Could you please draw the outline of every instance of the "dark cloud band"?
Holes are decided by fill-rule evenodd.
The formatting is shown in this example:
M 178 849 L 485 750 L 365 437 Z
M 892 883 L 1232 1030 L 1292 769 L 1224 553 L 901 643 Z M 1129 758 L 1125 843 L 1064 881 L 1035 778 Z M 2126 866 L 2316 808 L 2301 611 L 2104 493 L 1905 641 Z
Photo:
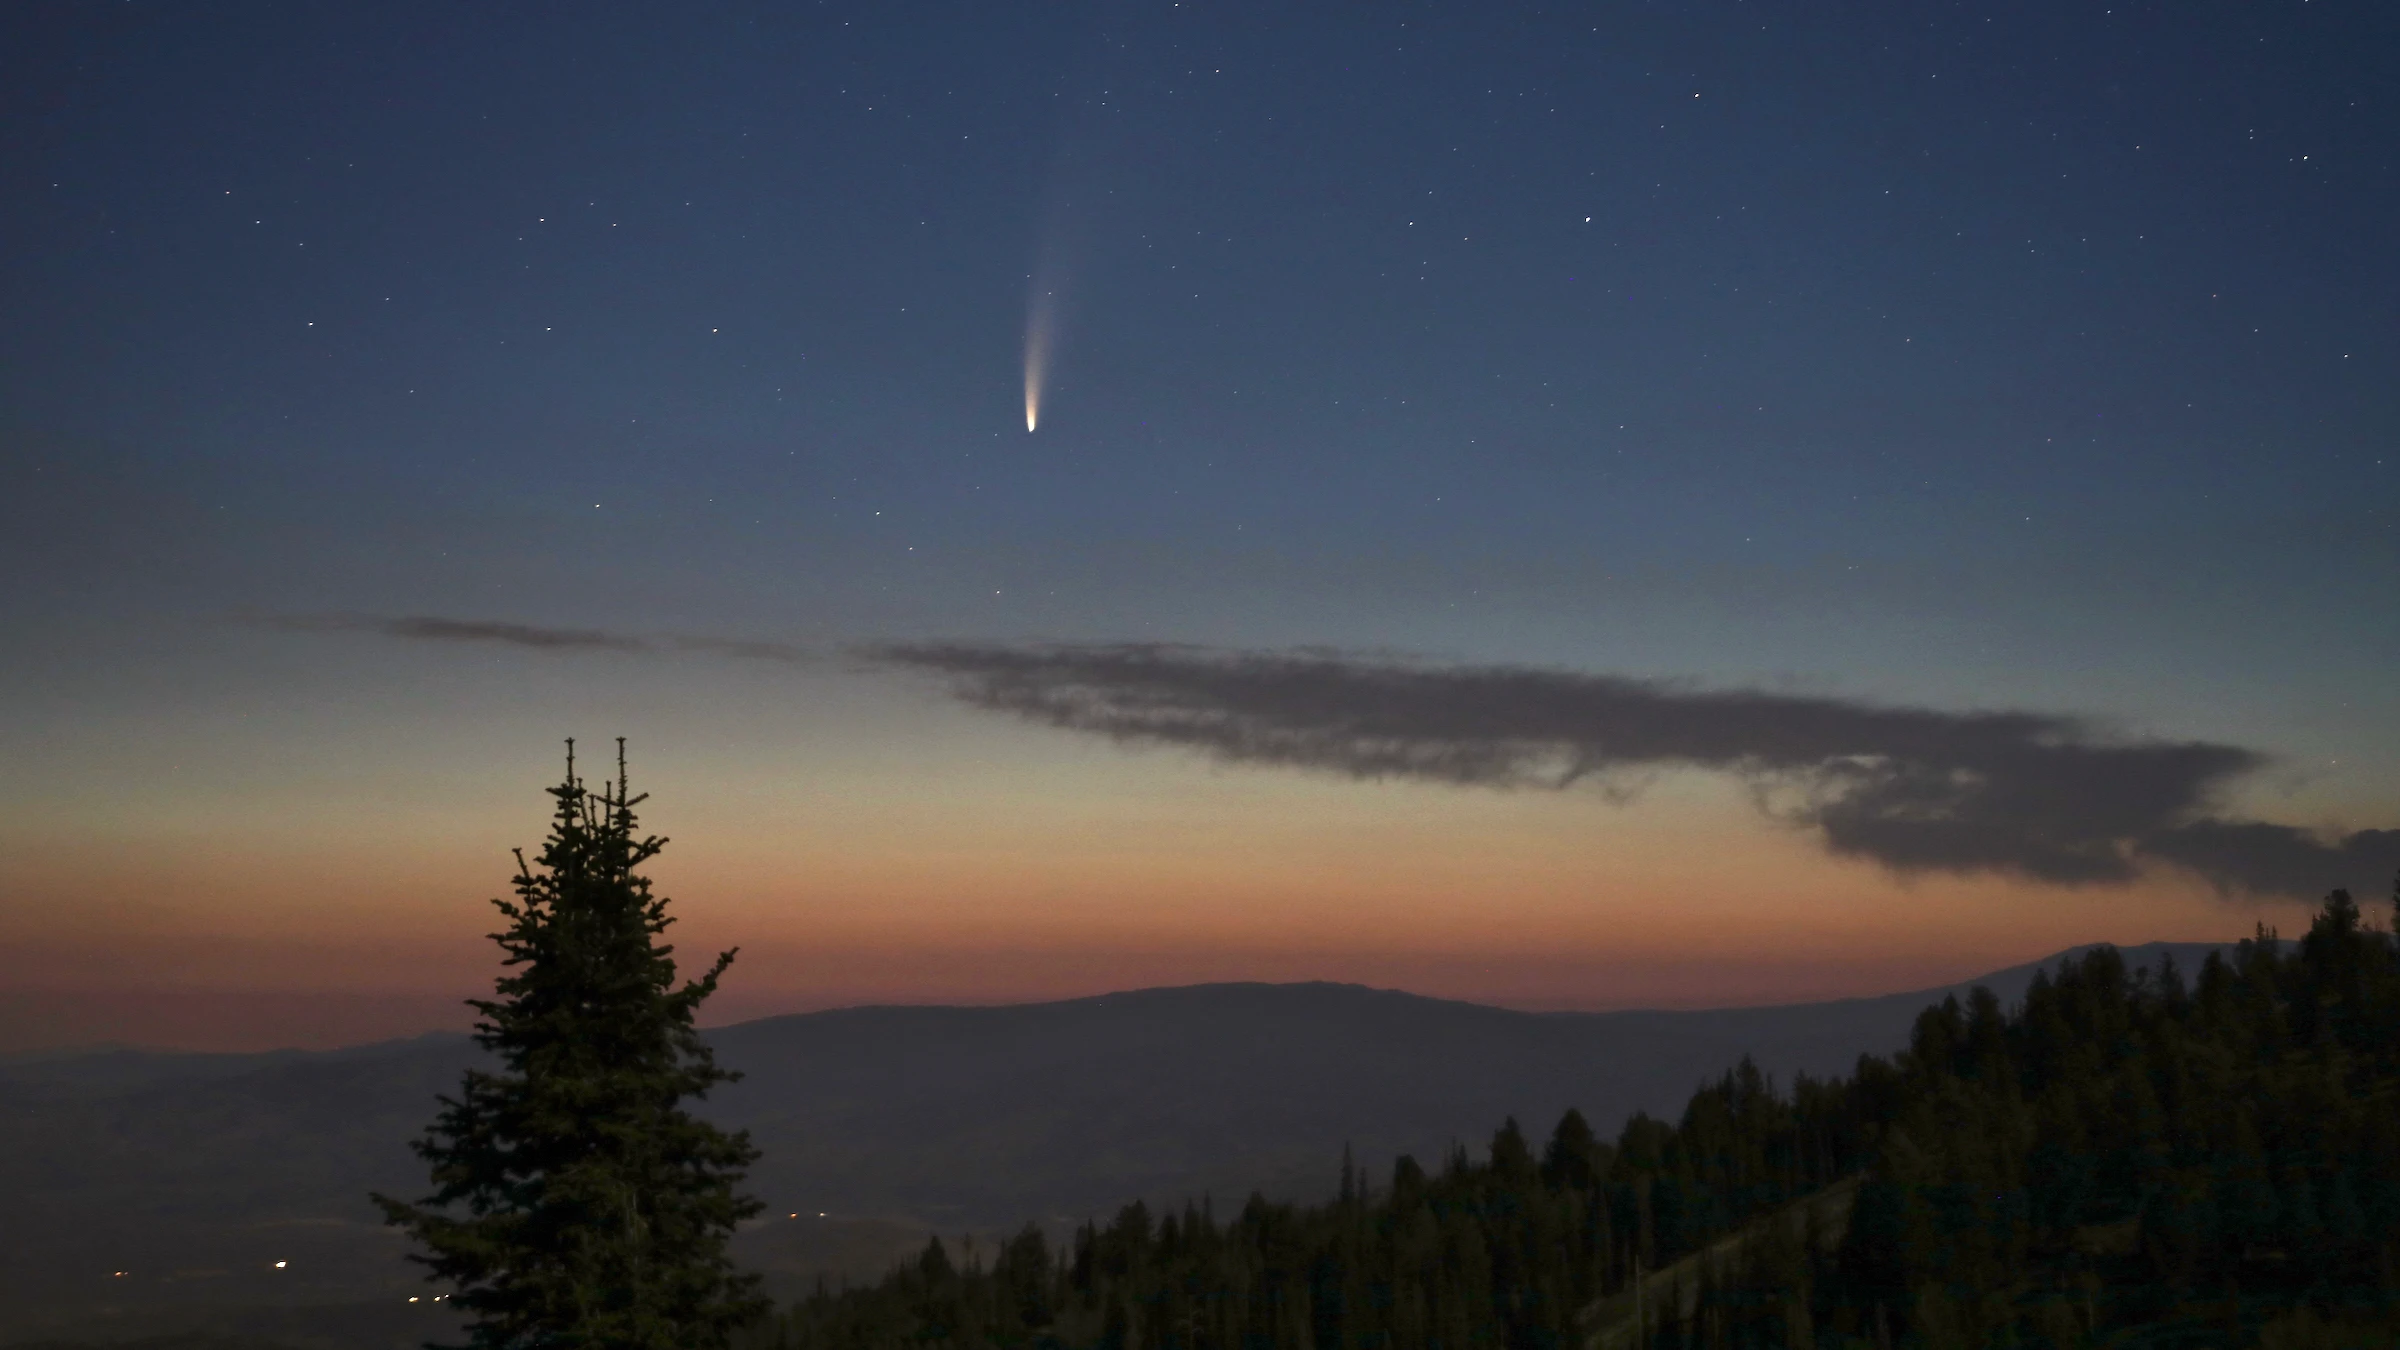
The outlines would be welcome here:
M 971 705 L 1124 741 L 1183 746 L 1228 761 L 1476 786 L 1556 788 L 1682 766 L 1725 772 L 1752 784 L 1767 809 L 1815 831 L 1830 850 L 1908 872 L 2006 872 L 2061 884 L 2126 882 L 2153 860 L 2191 869 L 2227 890 L 2310 897 L 2333 885 L 2356 885 L 2400 867 L 2400 831 L 2363 831 L 2332 843 L 2292 827 L 2217 819 L 2210 810 L 2224 786 L 2266 763 L 2258 752 L 2220 744 L 2110 738 L 2080 719 L 2022 712 L 1959 713 L 1511 667 L 1445 668 L 1320 653 L 1242 653 L 1153 644 L 1083 646 L 914 643 L 871 648 L 874 659 L 947 677 L 956 696 Z
M 1830 851 L 1907 872 L 2004 872 L 2065 885 L 2128 882 L 2150 863 L 2184 867 L 2226 891 L 2313 899 L 2334 887 L 2379 884 L 2400 868 L 2400 830 L 2362 830 L 2334 840 L 2289 825 L 2224 819 L 2212 810 L 2225 787 L 2268 762 L 2256 751 L 2221 744 L 2111 738 L 2080 718 L 2012 711 L 1961 713 L 1513 667 L 1440 667 L 1324 652 L 1246 653 L 1162 644 L 1064 645 L 893 643 L 863 649 L 868 661 L 941 675 L 966 704 L 1121 741 L 1186 747 L 1231 762 L 1495 788 L 1555 788 L 1620 782 L 1681 766 L 1727 773 L 1751 785 L 1764 810 L 1813 831 Z M 268 626 L 297 631 L 361 631 L 420 641 L 498 644 L 545 651 L 695 652 L 795 664 L 817 659 L 806 649 L 779 643 L 692 636 L 644 637 L 599 630 L 422 616 L 327 615 L 257 619 Z
M 256 621 L 266 626 L 292 631 L 364 631 L 398 638 L 455 643 L 488 643 L 548 650 L 578 650 L 649 651 L 653 645 L 642 639 L 598 630 L 544 627 L 508 622 L 465 620 L 425 616 L 307 615 L 267 617 Z
M 805 663 L 815 659 L 807 649 L 785 643 L 700 636 L 671 635 L 653 638 L 593 629 L 545 627 L 504 621 L 465 620 L 430 616 L 387 616 L 340 614 L 264 617 L 252 621 L 288 631 L 360 631 L 396 638 L 453 643 L 482 643 L 552 651 L 588 650 L 637 653 L 695 652 L 790 664 Z

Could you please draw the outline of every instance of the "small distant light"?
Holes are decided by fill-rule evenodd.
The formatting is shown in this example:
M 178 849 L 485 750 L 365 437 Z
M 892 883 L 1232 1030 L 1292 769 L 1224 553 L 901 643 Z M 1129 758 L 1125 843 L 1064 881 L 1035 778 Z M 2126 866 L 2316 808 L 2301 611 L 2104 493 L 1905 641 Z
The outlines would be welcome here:
M 420 1301 L 418 1296 L 410 1296 L 407 1301 L 412 1303 Z
M 113 1272 L 112 1277 L 117 1278 L 122 1278 L 127 1276 L 129 1272 L 122 1270 Z
M 817 1217 L 826 1217 L 826 1212 L 819 1212 Z
M 274 1263 L 274 1269 L 284 1269 L 288 1265 L 287 1261 L 279 1260 Z

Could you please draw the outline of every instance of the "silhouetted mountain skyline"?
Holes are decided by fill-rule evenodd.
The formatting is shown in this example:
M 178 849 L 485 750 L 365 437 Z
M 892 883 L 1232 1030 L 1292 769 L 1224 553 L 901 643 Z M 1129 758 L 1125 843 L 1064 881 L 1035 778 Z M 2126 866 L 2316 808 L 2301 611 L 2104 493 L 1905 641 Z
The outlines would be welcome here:
M 1824 1003 L 1686 1012 L 1535 1013 L 1334 983 L 1194 985 L 1000 1007 L 863 1007 L 765 1018 L 707 1032 L 724 1063 L 749 1075 L 708 1103 L 709 1116 L 750 1131 L 765 1153 L 750 1182 L 777 1218 L 743 1236 L 744 1257 L 794 1280 L 820 1269 L 865 1274 L 912 1235 L 1079 1221 L 1132 1200 L 1315 1198 L 1333 1188 L 1344 1147 L 1373 1170 L 1405 1151 L 1429 1162 L 1511 1115 L 1540 1131 L 1571 1105 L 1607 1131 L 1636 1111 L 1675 1112 L 1698 1084 L 1748 1056 L 1777 1078 L 1847 1072 L 1859 1054 L 1896 1049 L 1923 1007 L 1980 983 L 2006 1000 L 2080 948 L 1953 986 Z M 226 1055 L 108 1052 L 0 1064 L 0 1188 L 16 1199 L 4 1263 L 15 1334 L 100 1306 L 403 1299 L 418 1288 L 364 1199 L 369 1188 L 413 1195 L 424 1181 L 407 1145 L 478 1053 L 466 1035 L 441 1033 L 336 1051 Z M 2124 950 L 2131 963 L 2195 965 L 2217 944 L 2153 944 Z

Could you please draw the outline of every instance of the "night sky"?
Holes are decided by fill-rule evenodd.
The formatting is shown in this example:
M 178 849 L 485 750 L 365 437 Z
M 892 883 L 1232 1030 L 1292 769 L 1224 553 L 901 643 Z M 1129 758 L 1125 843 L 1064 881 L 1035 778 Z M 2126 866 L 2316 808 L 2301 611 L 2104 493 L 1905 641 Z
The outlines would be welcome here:
M 1990 4 L 175 5 L 145 1 L 0 8 L 0 1044 L 326 1045 L 453 1025 L 491 972 L 486 901 L 541 832 L 565 737 L 628 737 L 687 951 L 741 944 L 717 1019 L 864 1001 L 1009 1000 L 1211 979 L 1342 979 L 1537 1008 L 1757 1003 L 1924 987 L 2082 942 L 2243 937 L 2338 883 L 2381 898 L 2400 862 L 2400 176 L 2400 9 L 2375 3 Z

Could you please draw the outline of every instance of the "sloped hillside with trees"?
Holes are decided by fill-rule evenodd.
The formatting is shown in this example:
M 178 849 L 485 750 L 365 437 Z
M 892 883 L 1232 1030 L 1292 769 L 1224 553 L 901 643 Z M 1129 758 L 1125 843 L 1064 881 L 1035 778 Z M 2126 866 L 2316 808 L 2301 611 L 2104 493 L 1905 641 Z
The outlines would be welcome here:
M 2113 949 L 2098 950 L 2034 984 L 2016 1010 L 1983 991 L 1926 1009 L 1906 1051 L 1837 1080 L 1774 1085 L 1747 1062 L 1695 1093 L 1676 1123 L 1636 1116 L 1609 1142 L 1570 1111 L 1537 1149 L 1511 1120 L 1477 1161 L 1461 1149 L 1429 1170 L 1405 1156 L 1379 1185 L 1346 1166 L 1338 1195 L 1312 1208 L 1252 1201 L 1228 1214 L 1202 1201 L 1162 1215 L 1136 1204 L 1057 1248 L 1034 1226 L 988 1253 L 933 1246 L 874 1287 L 821 1291 L 754 1332 L 760 1343 L 796 1350 L 1051 1346 L 1109 1350 L 1413 1350 L 1659 1347 L 2314 1346 L 2394 1343 L 2400 1324 L 2400 943 L 2336 891 L 2297 944 L 2267 933 L 2192 973 L 2131 971 Z

